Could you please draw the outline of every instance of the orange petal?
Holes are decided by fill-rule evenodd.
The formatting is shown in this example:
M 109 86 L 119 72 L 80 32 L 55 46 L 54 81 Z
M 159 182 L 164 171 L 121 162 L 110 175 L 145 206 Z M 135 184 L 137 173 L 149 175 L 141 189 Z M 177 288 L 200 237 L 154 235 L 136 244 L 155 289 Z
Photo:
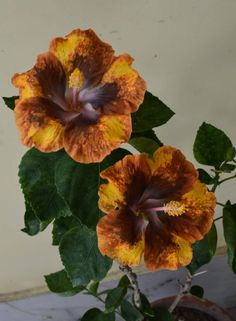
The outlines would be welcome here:
M 146 186 L 150 179 L 151 173 L 150 168 L 148 164 L 148 157 L 144 154 L 139 155 L 128 155 L 114 165 L 104 170 L 100 175 L 103 178 L 108 180 L 108 184 L 103 184 L 100 186 L 99 193 L 100 198 L 99 201 L 99 207 L 106 213 L 128 203 L 129 203 L 129 207 L 136 202 L 140 198 L 143 193 Z
M 96 73 L 101 73 L 105 71 L 111 63 L 113 58 L 114 52 L 112 48 L 109 44 L 102 42 L 97 36 L 91 29 L 83 31 L 79 29 L 76 29 L 69 34 L 64 38 L 56 38 L 52 40 L 49 50 L 59 59 L 63 66 L 67 74 L 70 74 L 75 68 L 79 67 L 90 77 Z
M 144 239 L 142 229 L 142 219 L 136 216 L 131 212 L 127 209 L 123 209 L 119 211 L 113 211 L 101 218 L 97 226 L 98 246 L 102 254 L 111 257 L 113 260 L 116 259 L 122 264 L 132 266 L 136 266 L 140 264 L 141 257 L 143 253 L 144 247 Z
M 216 198 L 214 193 L 208 191 L 206 185 L 197 181 L 191 191 L 182 196 L 181 202 L 185 205 L 187 210 L 183 216 L 190 224 L 199 230 L 200 237 L 196 238 L 195 241 L 203 238 L 204 235 L 208 233 L 212 225 L 213 221 L 214 212 L 216 204 Z
M 18 128 L 21 136 L 22 142 L 29 147 L 35 146 L 38 149 L 44 152 L 51 152 L 59 150 L 63 147 L 63 138 L 64 126 L 60 118 L 56 116 L 58 106 L 49 100 L 42 97 L 35 97 L 33 98 L 26 99 L 16 105 L 14 112 L 15 112 L 16 122 Z
M 131 119 L 130 115 L 107 116 L 103 115 L 99 119 L 97 123 L 93 124 L 84 124 L 76 119 L 72 121 L 66 126 L 64 138 L 64 147 L 67 152 L 75 161 L 85 163 L 100 162 L 115 149 L 119 147 L 121 144 L 129 139 L 131 132 Z
M 111 114 L 115 113 L 122 114 L 126 114 L 137 111 L 140 105 L 143 101 L 146 88 L 146 84 L 144 80 L 139 76 L 138 72 L 131 68 L 131 64 L 133 60 L 128 54 L 124 54 L 116 58 L 115 58 L 112 64 L 108 70 L 104 75 L 102 79 L 102 83 L 115 83 L 117 87 L 117 92 L 116 99 L 110 102 L 102 108 L 106 114 Z
M 152 170 L 153 184 L 157 186 L 162 193 L 162 198 L 169 198 L 172 200 L 177 197 L 191 190 L 198 177 L 198 172 L 190 162 L 186 160 L 185 156 L 181 152 L 181 151 L 173 147 L 168 146 L 164 146 L 157 149 L 153 156 L 153 161 L 150 160 L 149 164 Z
M 144 258 L 145 264 L 149 271 L 154 271 L 158 269 L 163 269 L 176 270 L 182 267 L 187 265 L 191 262 L 192 258 L 192 249 L 190 243 L 182 238 L 170 233 L 165 233 L 165 237 L 161 236 L 156 228 L 149 223 L 145 232 L 145 243 Z

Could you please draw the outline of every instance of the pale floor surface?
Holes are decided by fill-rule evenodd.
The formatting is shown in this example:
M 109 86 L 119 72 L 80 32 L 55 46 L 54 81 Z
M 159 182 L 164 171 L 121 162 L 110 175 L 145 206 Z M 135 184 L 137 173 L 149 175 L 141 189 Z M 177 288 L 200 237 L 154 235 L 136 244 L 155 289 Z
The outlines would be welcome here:
M 52 294 L 46 294 L 22 300 L 0 303 L 0 321 L 43 321 L 47 320 L 54 321 L 78 321 L 85 311 L 95 306 L 100 306 L 102 305 L 89 296 L 79 294 L 73 297 L 62 297 Z M 236 278 L 228 268 L 225 256 L 218 256 L 208 265 L 201 270 L 207 270 L 208 272 L 195 278 L 194 283 L 203 286 L 205 290 L 205 297 L 210 300 L 213 301 L 229 311 L 232 316 L 236 317 Z M 153 273 L 144 274 L 139 277 L 140 287 L 143 292 L 153 301 L 159 298 L 175 294 L 177 293 L 180 281 L 184 280 L 185 270 L 183 269 L 176 272 L 164 271 Z M 114 283 L 114 281 L 101 285 L 101 290 L 107 288 Z

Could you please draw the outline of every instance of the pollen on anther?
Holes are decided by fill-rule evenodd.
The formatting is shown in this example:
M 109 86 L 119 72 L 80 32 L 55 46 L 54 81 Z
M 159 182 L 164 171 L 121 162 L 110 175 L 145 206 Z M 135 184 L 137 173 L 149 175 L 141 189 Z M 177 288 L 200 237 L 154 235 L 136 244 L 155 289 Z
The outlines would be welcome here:
M 164 212 L 171 216 L 178 216 L 184 214 L 186 210 L 186 206 L 183 204 L 177 201 L 171 201 L 164 205 Z

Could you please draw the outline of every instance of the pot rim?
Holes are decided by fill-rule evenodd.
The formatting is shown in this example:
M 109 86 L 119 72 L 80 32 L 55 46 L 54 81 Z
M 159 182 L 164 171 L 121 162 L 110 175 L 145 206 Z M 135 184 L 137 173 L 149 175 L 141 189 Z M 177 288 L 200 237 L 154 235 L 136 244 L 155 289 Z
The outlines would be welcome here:
M 178 305 L 178 306 L 183 307 L 193 308 L 203 312 L 213 317 L 218 321 L 234 321 L 227 311 L 226 311 L 222 308 L 216 304 L 208 300 L 199 298 L 190 294 L 187 294 L 182 297 Z M 169 307 L 174 300 L 176 296 L 172 296 L 163 298 L 157 300 L 152 303 L 152 307 Z

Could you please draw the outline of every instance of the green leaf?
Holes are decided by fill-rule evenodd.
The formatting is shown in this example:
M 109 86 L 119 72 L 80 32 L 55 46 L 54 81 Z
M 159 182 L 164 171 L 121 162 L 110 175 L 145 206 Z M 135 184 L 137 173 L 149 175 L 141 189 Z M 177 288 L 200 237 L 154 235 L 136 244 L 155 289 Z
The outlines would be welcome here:
M 87 285 L 91 280 L 95 281 L 99 281 L 103 279 L 106 275 L 112 264 L 112 260 L 101 254 L 98 248 L 97 243 L 97 239 L 96 232 L 90 229 L 85 226 L 79 226 L 72 229 L 66 233 L 60 243 L 59 249 L 62 262 L 72 282 L 73 286 L 82 285 Z
M 168 310 L 168 309 L 159 307 L 155 309 L 155 318 L 156 316 L 155 320 L 162 321 L 174 321 L 174 317 L 172 316 Z
M 136 137 L 138 138 L 134 138 L 130 139 L 128 143 L 141 153 L 146 153 L 151 157 L 152 157 L 154 152 L 156 151 L 158 147 L 160 147 L 157 142 L 149 138 L 143 137 Z
M 53 228 L 52 232 L 53 236 L 53 245 L 59 245 L 61 240 L 66 233 L 71 229 L 77 226 L 81 226 L 82 224 L 78 218 L 72 215 L 71 216 L 65 217 L 60 217 L 53 222 Z
M 226 173 L 229 173 L 235 170 L 236 169 L 236 165 L 232 164 L 223 164 L 220 168 L 220 170 Z
M 210 185 L 214 183 L 214 179 L 204 170 L 200 168 L 198 169 L 199 177 L 200 182 L 204 183 L 208 185 Z
M 164 124 L 174 115 L 174 112 L 168 107 L 158 98 L 154 96 L 149 92 L 147 91 L 145 94 L 144 100 L 137 112 L 133 113 L 132 114 L 132 124 L 133 132 L 141 132 L 146 131 Z
M 69 279 L 65 270 L 62 270 L 55 273 L 50 274 L 45 276 L 45 280 L 50 291 L 64 296 L 71 296 L 76 294 L 84 290 L 84 286 L 80 286 L 74 287 Z
M 230 202 L 227 202 L 227 203 L 223 210 L 223 221 L 224 235 L 227 246 L 228 261 L 229 265 L 235 274 L 236 274 L 236 204 L 230 204 Z
M 119 287 L 128 288 L 130 286 L 130 282 L 129 278 L 125 275 L 123 275 L 119 281 L 118 286 Z
M 204 292 L 204 290 L 201 286 L 195 285 L 191 287 L 190 292 L 191 294 L 197 297 L 202 298 L 203 298 Z
M 97 280 L 96 282 L 92 282 L 89 287 L 89 291 L 96 295 L 97 294 L 98 286 L 99 288 L 99 283 Z
M 203 265 L 207 263 L 211 260 L 215 253 L 217 244 L 217 233 L 216 229 L 215 224 L 213 224 L 210 231 L 208 233 L 203 239 L 194 243 L 192 247 L 193 249 L 193 257 L 192 261 L 188 267 L 191 273 L 195 273 L 196 269 L 197 270 Z
M 111 313 L 107 314 L 96 308 L 93 308 L 85 313 L 81 320 L 82 321 L 115 321 L 115 313 Z
M 137 308 L 128 301 L 124 299 L 121 303 L 121 314 L 123 318 L 127 321 L 138 321 L 143 320 L 143 316 L 137 309 Z
M 9 109 L 14 110 L 15 106 L 15 102 L 18 98 L 19 100 L 19 96 L 14 96 L 10 97 L 2 97 L 6 105 Z
M 133 132 L 131 136 L 131 139 L 136 138 L 143 137 L 151 139 L 158 143 L 159 146 L 163 146 L 163 144 L 159 139 L 155 133 L 153 129 L 149 130 L 140 132 Z
M 218 168 L 223 161 L 228 160 L 229 156 L 233 157 L 232 150 L 233 147 L 231 142 L 227 135 L 221 130 L 217 128 L 210 124 L 204 122 L 200 127 L 197 133 L 195 140 L 193 149 L 195 158 L 198 162 L 202 164 L 214 166 Z
M 236 151 L 235 147 L 232 147 L 228 149 L 226 155 L 226 161 L 232 161 L 236 155 Z
M 58 192 L 54 180 L 54 170 L 55 164 L 64 153 L 63 150 L 55 153 L 43 153 L 33 148 L 24 155 L 19 166 L 19 180 L 24 194 L 31 206 L 35 214 L 38 218 L 42 222 L 51 220 L 58 217 L 71 215 L 70 209 L 65 201 Z
M 59 192 L 69 205 L 73 215 L 79 218 L 82 223 L 94 229 L 102 215 L 102 214 L 98 207 L 98 190 L 100 182 L 100 172 L 107 167 L 112 165 L 130 152 L 122 149 L 118 149 L 110 155 L 100 164 L 96 163 L 86 164 L 77 163 L 66 154 L 63 155 L 56 165 L 55 170 L 55 182 Z
M 147 316 L 154 317 L 155 315 L 155 313 L 154 308 L 153 310 L 149 301 L 146 296 L 142 293 L 140 293 L 141 303 L 141 308 L 140 310 Z
M 124 297 L 126 293 L 126 288 L 121 287 L 117 287 L 109 291 L 106 298 L 105 303 L 106 312 L 111 312 L 115 310 L 120 304 Z

